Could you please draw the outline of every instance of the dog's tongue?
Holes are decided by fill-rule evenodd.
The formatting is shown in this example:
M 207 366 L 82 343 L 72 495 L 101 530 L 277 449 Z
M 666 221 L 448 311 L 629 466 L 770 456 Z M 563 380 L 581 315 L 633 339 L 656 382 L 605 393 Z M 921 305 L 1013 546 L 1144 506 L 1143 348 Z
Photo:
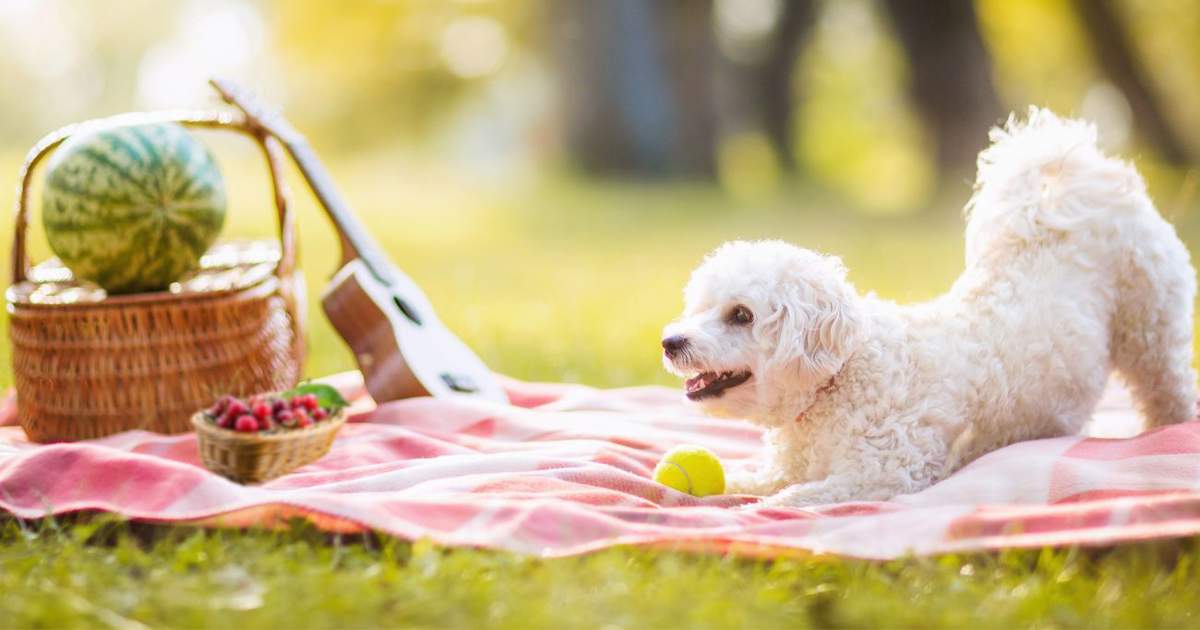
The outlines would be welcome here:
M 686 380 L 685 386 L 687 392 L 696 392 L 704 389 L 713 381 L 717 379 L 717 374 L 713 372 L 705 372 Z

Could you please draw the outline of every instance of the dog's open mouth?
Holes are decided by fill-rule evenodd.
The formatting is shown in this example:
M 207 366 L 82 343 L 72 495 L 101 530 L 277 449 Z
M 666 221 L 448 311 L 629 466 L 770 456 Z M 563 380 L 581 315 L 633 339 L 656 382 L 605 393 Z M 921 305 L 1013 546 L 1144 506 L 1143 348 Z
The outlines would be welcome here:
M 703 372 L 687 380 L 685 384 L 687 398 L 694 400 L 698 400 L 711 397 L 719 397 L 727 390 L 745 383 L 753 374 L 747 370 L 745 371 Z

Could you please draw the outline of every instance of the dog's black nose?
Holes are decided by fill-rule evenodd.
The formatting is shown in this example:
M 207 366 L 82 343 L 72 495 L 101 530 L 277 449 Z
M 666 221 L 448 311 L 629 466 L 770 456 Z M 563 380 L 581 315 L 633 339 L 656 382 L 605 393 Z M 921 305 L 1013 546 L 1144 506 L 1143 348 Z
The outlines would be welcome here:
M 665 354 L 669 357 L 673 357 L 685 348 L 689 343 L 687 338 L 682 335 L 675 335 L 663 339 L 662 344 Z

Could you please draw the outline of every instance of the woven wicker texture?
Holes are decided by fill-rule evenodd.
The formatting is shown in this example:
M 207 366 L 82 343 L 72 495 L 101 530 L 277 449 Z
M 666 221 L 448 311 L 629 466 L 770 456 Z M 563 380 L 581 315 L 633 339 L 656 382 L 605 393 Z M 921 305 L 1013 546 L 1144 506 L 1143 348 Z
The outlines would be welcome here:
M 88 439 L 132 429 L 174 433 L 190 431 L 189 417 L 223 394 L 245 395 L 287 389 L 298 381 L 304 353 L 301 316 L 296 297 L 303 294 L 302 278 L 295 270 L 295 235 L 275 141 L 231 114 L 165 114 L 116 117 L 72 126 L 51 134 L 32 150 L 21 173 L 13 261 L 13 283 L 7 292 L 19 421 L 32 441 L 44 442 Z M 218 247 L 220 255 L 206 257 L 205 268 L 162 292 L 107 297 L 97 286 L 77 284 L 55 260 L 30 269 L 25 244 L 30 183 L 37 163 L 69 136 L 94 125 L 163 121 L 238 131 L 257 141 L 263 150 L 273 183 L 280 230 L 280 246 L 257 244 Z M 273 265 L 272 273 L 263 273 L 264 251 L 272 251 L 266 262 Z
M 199 450 L 203 464 L 210 470 L 240 483 L 253 483 L 265 481 L 282 475 L 296 468 L 320 459 L 330 449 L 337 432 L 345 421 L 346 415 L 343 409 L 333 416 L 308 428 L 263 434 L 257 433 L 242 433 L 218 427 L 201 413 L 195 414 L 191 420 L 197 434 Z

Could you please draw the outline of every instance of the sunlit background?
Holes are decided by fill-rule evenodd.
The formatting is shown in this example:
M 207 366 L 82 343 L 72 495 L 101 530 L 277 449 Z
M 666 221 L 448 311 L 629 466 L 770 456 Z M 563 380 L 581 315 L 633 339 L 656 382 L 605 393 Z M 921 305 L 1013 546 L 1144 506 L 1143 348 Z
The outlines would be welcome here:
M 991 0 L 964 2 L 725 0 L 685 2 L 646 0 L 413 0 L 332 2 L 312 0 L 0 0 L 0 182 L 10 191 L 23 155 L 43 134 L 63 124 L 129 110 L 219 106 L 205 82 L 213 74 L 237 79 L 278 105 L 309 138 L 361 215 L 398 263 L 426 286 L 448 322 L 499 369 L 526 378 L 582 380 L 604 385 L 667 380 L 655 365 L 657 330 L 679 307 L 679 288 L 700 255 L 726 238 L 775 236 L 844 255 L 858 285 L 898 299 L 926 299 L 947 287 L 962 264 L 959 209 L 969 194 L 975 153 L 985 144 L 987 127 L 1034 103 L 1095 120 L 1105 146 L 1137 163 L 1161 208 L 1194 244 L 1200 120 L 1200 2 Z M 315 299 L 336 266 L 335 242 L 313 201 L 295 181 L 310 294 L 310 374 L 353 366 L 320 315 Z M 269 234 L 266 181 L 249 146 L 207 133 L 233 191 L 231 233 Z M 46 255 L 35 230 L 33 252 Z

